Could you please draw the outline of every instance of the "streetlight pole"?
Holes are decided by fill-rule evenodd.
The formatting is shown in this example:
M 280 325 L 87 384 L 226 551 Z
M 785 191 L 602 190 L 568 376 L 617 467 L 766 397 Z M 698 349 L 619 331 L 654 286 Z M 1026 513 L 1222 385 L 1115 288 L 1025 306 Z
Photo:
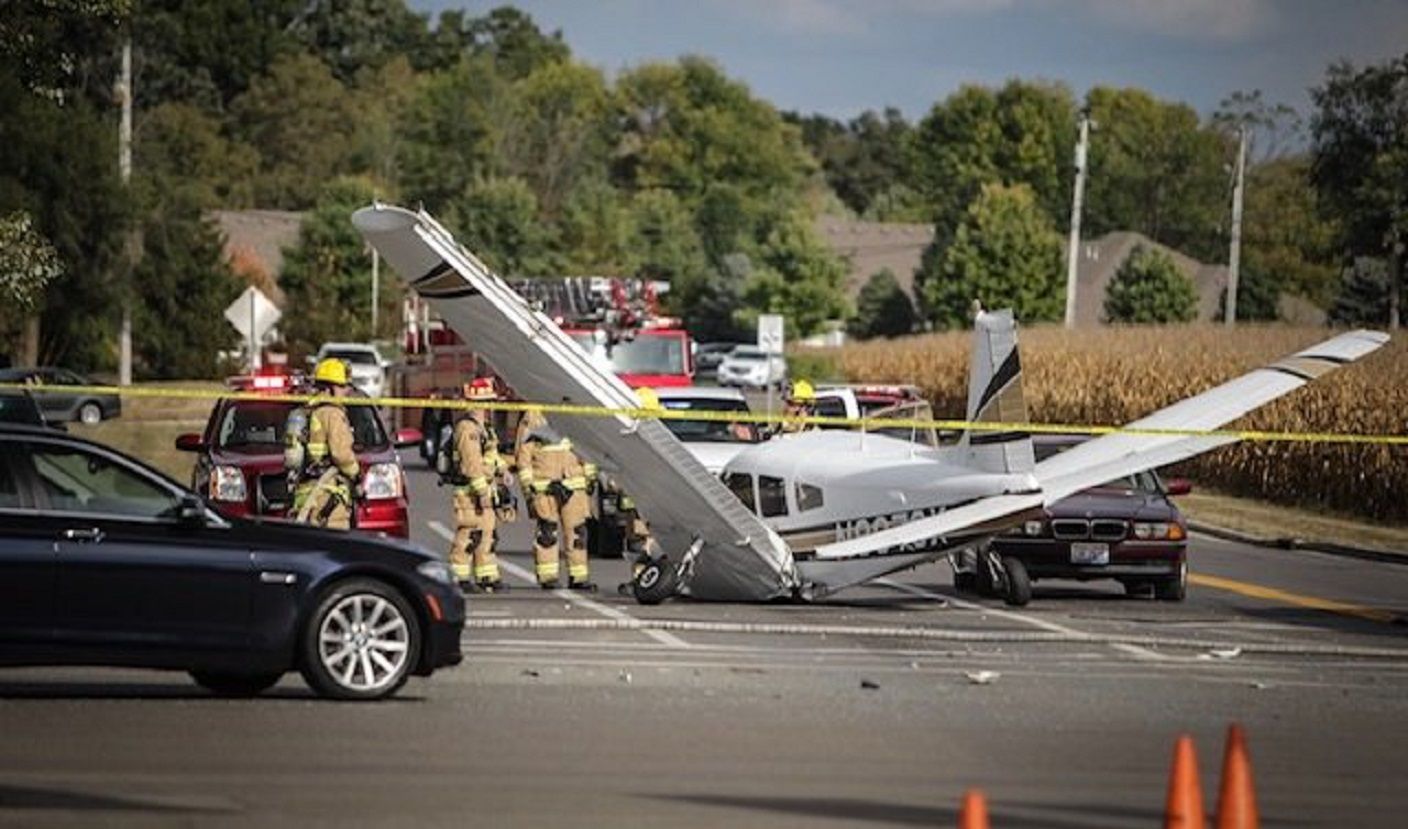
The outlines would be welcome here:
M 1232 326 L 1236 323 L 1237 302 L 1240 262 L 1241 232 L 1243 207 L 1244 171 L 1248 132 L 1244 124 L 1239 130 L 1238 149 L 1233 190 L 1231 230 L 1227 292 L 1225 302 L 1225 325 Z
M 1066 300 L 1065 311 L 1065 328 L 1075 328 L 1078 262 L 1080 242 L 1080 231 L 1087 163 L 1090 120 L 1087 113 L 1082 112 L 1079 121 L 1079 136 L 1075 151 L 1075 177 L 1067 256 Z

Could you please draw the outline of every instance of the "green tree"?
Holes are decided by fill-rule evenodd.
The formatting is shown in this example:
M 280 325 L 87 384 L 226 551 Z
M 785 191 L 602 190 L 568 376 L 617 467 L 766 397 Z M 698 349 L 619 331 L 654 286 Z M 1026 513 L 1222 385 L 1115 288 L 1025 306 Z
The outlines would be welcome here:
M 929 210 L 941 240 L 948 240 L 985 184 L 996 183 L 1026 185 L 1032 192 L 1035 205 L 1052 218 L 1066 216 L 1070 187 L 1070 160 L 1075 138 L 1076 107 L 1070 89 L 1060 85 L 1013 80 L 997 90 L 979 86 L 965 86 L 934 107 L 917 126 L 910 139 L 910 182 L 900 182 L 913 187 Z
M 556 224 L 558 246 L 564 261 L 565 272 L 579 274 L 627 275 L 637 271 L 639 252 L 632 240 L 633 229 L 631 211 L 622 194 L 602 178 L 579 181 L 568 195 L 561 216 Z
M 1243 269 L 1273 280 L 1288 292 L 1307 297 L 1322 307 L 1328 307 L 1337 292 L 1339 271 L 1336 265 L 1336 225 L 1318 213 L 1315 192 L 1310 183 L 1308 158 L 1289 156 L 1256 165 L 1247 176 L 1243 231 Z
M 450 68 L 424 79 L 410 105 L 400 146 L 399 167 L 401 192 L 406 199 L 423 202 L 431 212 L 438 212 L 469 189 L 476 180 L 499 174 L 501 127 L 512 114 L 513 102 L 509 85 L 486 58 L 461 60 Z
M 262 206 L 301 209 L 314 204 L 324 183 L 345 171 L 358 121 L 352 97 L 324 63 L 312 56 L 302 55 L 278 60 L 266 75 L 258 78 L 231 106 L 236 138 L 256 148 L 261 164 L 253 185 L 256 203 Z
M 594 68 L 569 62 L 550 62 L 542 65 L 514 84 L 512 114 L 504 124 L 504 137 L 501 144 L 505 154 L 505 167 L 509 173 L 525 180 L 532 188 L 544 217 L 557 218 L 568 194 L 584 179 L 605 170 L 612 144 L 611 121 L 612 96 L 600 71 Z
M 813 168 L 813 162 L 801 143 L 799 131 L 784 121 L 771 105 L 753 96 L 745 85 L 730 79 L 712 62 L 696 57 L 685 57 L 675 63 L 649 63 L 621 75 L 615 87 L 623 125 L 617 153 L 616 178 L 619 183 L 633 190 L 659 188 L 672 189 L 692 205 L 709 186 L 726 183 L 736 186 L 748 199 L 765 200 L 780 192 L 797 194 Z
M 799 127 L 805 144 L 819 163 L 828 184 L 848 209 L 858 215 L 869 215 L 881 194 L 890 192 L 904 181 L 908 170 L 908 146 L 913 128 L 895 108 L 886 108 L 881 114 L 868 110 L 845 124 L 822 115 L 803 116 L 788 114 L 784 118 Z
M 228 140 L 222 133 L 218 120 L 191 104 L 173 103 L 159 105 L 138 115 L 134 129 L 134 168 L 143 175 L 195 189 L 194 198 L 204 208 L 248 208 L 256 206 L 253 185 L 260 159 L 253 147 Z
M 1237 321 L 1271 322 L 1280 319 L 1280 310 L 1279 305 L 1282 292 L 1281 284 L 1271 274 L 1248 262 L 1240 269 L 1238 290 L 1237 313 Z M 1225 319 L 1227 296 L 1225 290 L 1219 301 L 1217 316 L 1218 320 Z
M 1328 320 L 1331 324 L 1344 326 L 1359 325 L 1382 326 L 1387 322 L 1388 272 L 1386 263 L 1382 258 L 1358 257 L 1344 269 L 1339 293 L 1329 311 Z
M 28 91 L 37 91 L 51 98 L 74 85 L 90 45 L 109 39 L 132 8 L 132 0 L 9 0 L 0 19 L 0 62 L 8 76 Z
M 1064 308 L 1064 284 L 1061 240 L 1041 210 L 1029 186 L 986 184 L 970 204 L 949 245 L 943 247 L 937 239 L 926 252 L 919 274 L 927 313 L 940 328 L 962 328 L 968 323 L 975 298 L 988 308 L 1012 308 L 1019 319 L 1026 323 L 1058 319 Z
M 132 275 L 135 295 L 133 322 L 134 367 L 139 376 L 154 379 L 215 378 L 218 351 L 230 347 L 238 337 L 223 319 L 223 312 L 243 288 L 223 258 L 223 239 L 212 221 L 202 218 L 199 202 L 179 190 L 145 213 L 141 224 L 143 254 Z
M 1337 222 L 1339 233 L 1338 246 L 1345 262 L 1361 257 L 1379 257 L 1388 261 L 1388 302 L 1396 315 L 1402 275 L 1402 244 L 1408 240 L 1408 52 L 1401 58 L 1359 69 L 1346 62 L 1330 66 L 1323 85 L 1312 90 L 1316 111 L 1312 119 L 1312 177 L 1321 205 Z
M 523 78 L 550 64 L 566 62 L 570 57 L 570 51 L 559 30 L 544 34 L 530 15 L 511 6 L 499 6 L 486 15 L 468 20 L 467 29 L 473 54 L 488 56 L 501 75 L 511 79 Z
M 45 237 L 34 228 L 31 218 L 25 210 L 0 217 L 0 346 L 8 353 L 19 353 L 19 339 L 25 322 L 42 300 L 45 287 L 63 274 L 63 265 L 57 252 Z
M 314 0 L 304 3 L 286 29 L 303 49 L 321 59 L 343 83 L 350 84 L 363 71 L 379 69 L 397 58 L 403 59 L 418 52 L 429 40 L 425 18 L 408 9 L 404 0 Z
M 890 269 L 885 268 L 871 276 L 862 287 L 857 298 L 857 313 L 849 327 L 850 334 L 859 338 L 892 337 L 911 333 L 917 320 L 912 302 Z
M 852 312 L 844 291 L 846 271 L 844 263 L 816 240 L 807 216 L 794 214 L 773 226 L 758 249 L 754 267 L 743 287 L 744 306 L 735 311 L 734 322 L 746 329 L 755 328 L 757 316 L 762 313 L 783 314 L 793 335 L 805 337 L 820 331 L 826 322 L 846 319 Z
M 1091 136 L 1088 186 L 1084 218 L 1087 231 L 1092 236 L 1118 230 L 1138 231 L 1154 240 L 1204 260 L 1218 260 L 1225 255 L 1225 233 L 1230 191 L 1225 165 L 1233 158 L 1234 148 L 1218 130 L 1201 127 L 1197 113 L 1188 105 L 1162 102 L 1144 90 L 1095 87 L 1087 95 L 1087 107 L 1098 128 Z
M 656 189 L 641 191 L 634 196 L 631 209 L 632 219 L 631 247 L 638 258 L 638 275 L 644 278 L 672 282 L 672 292 L 677 300 L 687 300 L 691 280 L 702 276 L 707 266 L 701 241 L 693 226 L 693 217 L 677 195 L 669 190 Z
M 400 290 L 394 280 L 381 280 L 379 319 L 383 329 L 377 332 L 370 331 L 371 257 L 368 248 L 349 220 L 351 214 L 374 198 L 374 186 L 364 179 L 336 179 L 325 187 L 313 209 L 303 219 L 296 244 L 286 250 L 280 283 L 288 299 L 282 330 L 293 354 L 300 355 L 311 353 L 326 340 L 362 340 L 380 336 L 393 336 L 399 322 Z
M 0 129 L 0 204 L 5 212 L 25 209 L 33 219 L 33 228 L 51 243 L 61 262 L 63 274 L 47 284 L 36 328 L 31 318 L 25 358 L 46 362 L 61 362 L 83 371 L 113 364 L 115 288 L 113 279 L 129 217 L 129 202 L 117 178 L 115 132 L 110 122 L 87 98 L 73 90 L 61 97 L 34 93 L 0 60 Z
M 1105 315 L 1111 322 L 1126 323 L 1154 323 L 1187 322 L 1193 320 L 1197 313 L 1197 293 L 1190 280 L 1179 272 L 1171 257 L 1162 251 L 1140 245 L 1135 248 L 1117 271 L 1107 290 L 1104 306 Z
M 545 226 L 539 221 L 537 200 L 527 183 L 518 178 L 493 178 L 476 182 L 457 200 L 451 203 L 447 216 L 447 223 L 458 230 L 460 240 L 495 271 L 507 277 L 558 275 L 557 263 L 552 256 L 552 241 Z
M 245 91 L 281 57 L 288 57 L 300 48 L 288 29 L 298 13 L 310 4 L 305 0 L 136 0 L 131 18 L 136 106 L 142 110 L 165 104 L 189 104 L 209 114 L 225 115 L 231 102 Z M 112 78 L 112 71 L 104 71 L 103 77 Z

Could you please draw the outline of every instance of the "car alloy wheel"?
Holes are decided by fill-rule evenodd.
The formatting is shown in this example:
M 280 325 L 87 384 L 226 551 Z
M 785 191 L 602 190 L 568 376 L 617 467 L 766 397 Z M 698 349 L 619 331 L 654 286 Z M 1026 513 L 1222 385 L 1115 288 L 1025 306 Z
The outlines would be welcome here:
M 380 582 L 358 580 L 337 588 L 324 600 L 314 621 L 316 636 L 310 656 L 316 661 L 316 670 L 311 672 L 310 681 L 320 692 L 341 698 L 374 699 L 392 694 L 407 678 L 418 645 L 419 633 L 417 621 L 398 595 Z
M 102 419 L 102 410 L 97 404 L 89 402 L 82 405 L 79 410 L 79 419 L 83 424 L 92 425 L 99 423 Z

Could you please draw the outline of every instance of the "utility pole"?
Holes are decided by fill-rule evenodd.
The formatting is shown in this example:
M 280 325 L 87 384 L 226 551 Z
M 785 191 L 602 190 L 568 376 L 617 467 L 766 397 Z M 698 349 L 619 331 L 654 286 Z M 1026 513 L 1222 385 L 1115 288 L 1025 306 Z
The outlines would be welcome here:
M 373 246 L 372 251 L 372 276 L 371 299 L 371 340 L 377 339 L 379 306 L 379 251 Z
M 119 167 L 120 179 L 126 191 L 130 197 L 132 126 L 132 79 L 130 23 L 129 30 L 123 44 L 121 60 L 121 75 L 116 90 L 121 106 L 121 115 L 119 125 Z M 119 384 L 126 387 L 132 383 L 131 303 L 132 273 L 135 264 L 135 239 L 129 229 L 121 270 L 122 276 L 121 319 L 119 337 Z
M 1236 323 L 1237 298 L 1239 277 L 1244 178 L 1248 133 L 1244 124 L 1239 130 L 1238 149 L 1232 200 L 1232 212 L 1227 291 L 1225 301 L 1225 325 L 1232 326 Z
M 1075 151 L 1075 178 L 1067 256 L 1066 302 L 1065 311 L 1065 328 L 1075 328 L 1077 279 L 1080 241 L 1080 230 L 1084 188 L 1087 169 L 1088 148 L 1090 121 L 1088 114 L 1082 111 L 1079 122 L 1079 136 Z

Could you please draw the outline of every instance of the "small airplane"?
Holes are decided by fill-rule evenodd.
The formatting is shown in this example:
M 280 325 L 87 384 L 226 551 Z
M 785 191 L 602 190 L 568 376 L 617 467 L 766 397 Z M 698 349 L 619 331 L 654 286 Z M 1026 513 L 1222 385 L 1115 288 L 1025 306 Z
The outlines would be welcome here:
M 1211 431 L 1385 345 L 1388 335 L 1364 330 L 1345 333 L 1129 424 L 1127 428 L 1175 433 L 1115 433 L 1093 439 L 1037 464 L 1026 432 L 968 431 L 952 446 L 935 446 L 864 432 L 812 431 L 783 436 L 742 450 L 716 478 L 655 417 L 551 414 L 554 426 L 632 495 L 655 536 L 658 552 L 632 583 L 635 599 L 650 605 L 675 595 L 718 601 L 810 600 L 977 546 L 1066 496 L 1132 474 L 1176 462 L 1237 441 L 1234 435 L 1179 434 L 1177 430 Z M 622 410 L 640 409 L 637 395 L 490 270 L 426 212 L 375 204 L 355 212 L 352 223 L 419 295 L 526 400 Z M 1028 423 L 1014 320 L 1010 311 L 976 313 L 966 420 L 975 423 Z M 1000 591 L 1020 576 L 1009 562 L 988 554 L 981 562 Z

